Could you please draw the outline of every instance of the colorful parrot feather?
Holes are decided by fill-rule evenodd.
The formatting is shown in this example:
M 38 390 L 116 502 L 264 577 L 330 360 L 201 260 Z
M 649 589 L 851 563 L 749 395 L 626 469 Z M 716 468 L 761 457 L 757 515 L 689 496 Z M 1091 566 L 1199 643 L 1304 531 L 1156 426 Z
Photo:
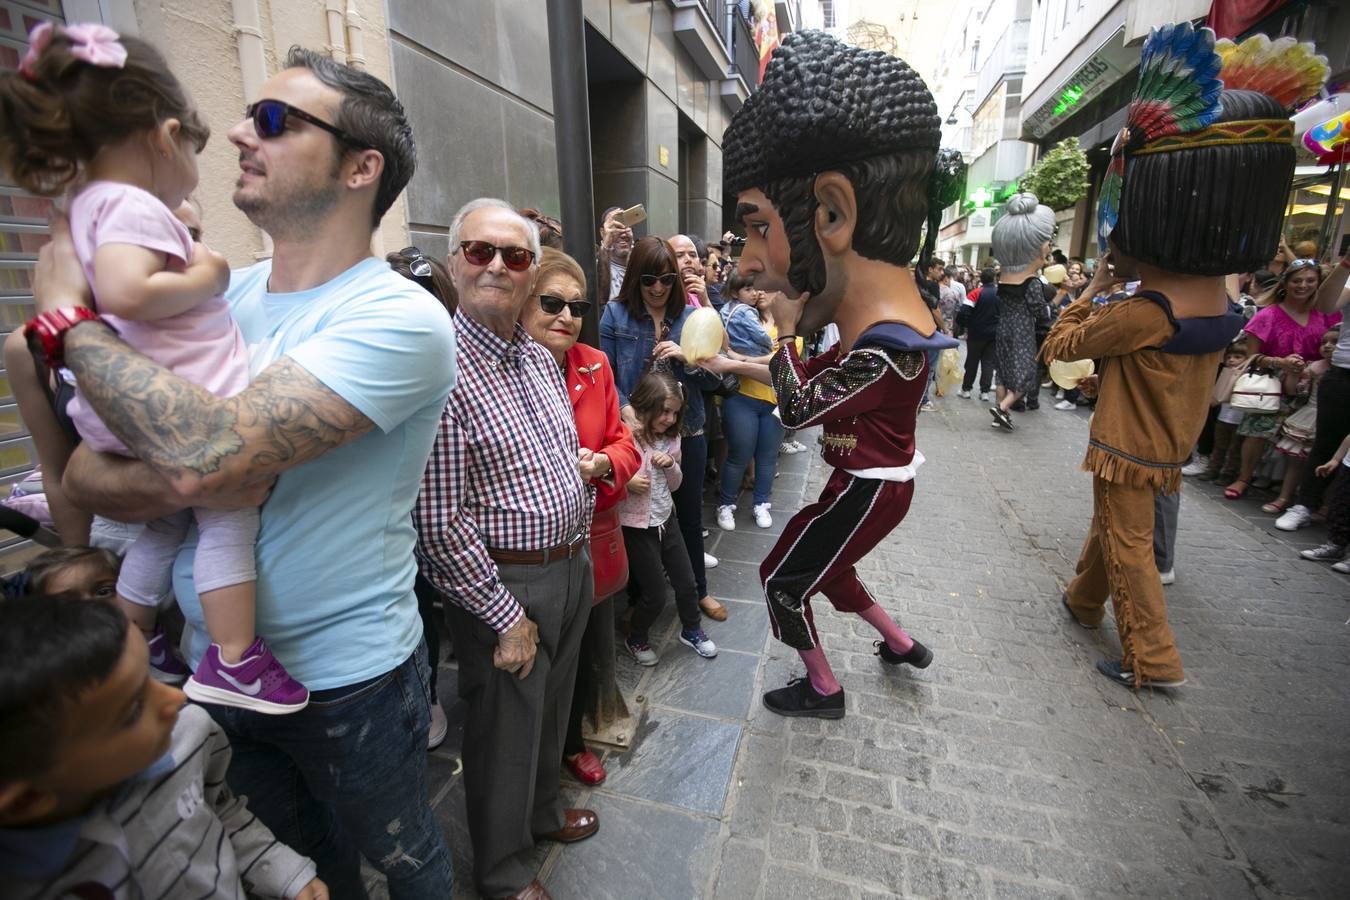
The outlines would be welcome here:
M 1108 249 L 1107 239 L 1118 221 L 1125 166 L 1125 159 L 1123 152 L 1114 156 L 1104 177 L 1100 193 L 1099 214 L 1099 245 L 1100 255 L 1105 255 Z
M 1219 76 L 1226 90 L 1241 89 L 1256 91 L 1272 97 L 1288 109 L 1292 109 L 1320 92 L 1330 73 L 1327 57 L 1317 54 L 1312 43 L 1299 43 L 1292 37 L 1286 36 L 1273 41 L 1265 35 L 1257 34 L 1239 44 L 1227 39 L 1218 42 L 1214 49 L 1223 62 Z
M 1196 30 L 1188 21 L 1154 30 L 1145 42 L 1141 58 L 1139 86 L 1127 113 L 1127 126 L 1131 132 L 1131 144 L 1144 142 L 1162 135 L 1183 133 L 1205 127 L 1213 122 L 1219 114 L 1219 96 L 1225 85 L 1218 77 L 1222 59 L 1214 52 L 1214 33 L 1206 28 Z

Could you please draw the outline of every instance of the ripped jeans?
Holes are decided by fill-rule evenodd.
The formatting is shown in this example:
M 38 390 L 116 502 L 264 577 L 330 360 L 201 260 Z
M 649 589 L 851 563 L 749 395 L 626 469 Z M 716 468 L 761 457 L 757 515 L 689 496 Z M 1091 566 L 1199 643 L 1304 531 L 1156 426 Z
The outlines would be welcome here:
M 346 687 L 312 692 L 309 705 L 300 712 L 280 717 L 215 705 L 205 707 L 230 737 L 234 755 L 226 778 L 236 794 L 247 796 L 250 809 L 284 843 L 315 860 L 319 877 L 327 883 L 333 900 L 367 897 L 360 871 L 361 855 L 388 878 L 390 900 L 450 897 L 454 870 L 450 851 L 432 812 L 426 780 L 426 745 L 430 719 L 425 645 L 397 667 L 381 676 Z

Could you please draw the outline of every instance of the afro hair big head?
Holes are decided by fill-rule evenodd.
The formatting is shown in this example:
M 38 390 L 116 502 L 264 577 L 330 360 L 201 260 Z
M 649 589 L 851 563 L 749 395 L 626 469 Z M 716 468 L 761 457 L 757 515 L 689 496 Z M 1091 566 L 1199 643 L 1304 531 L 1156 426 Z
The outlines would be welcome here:
M 789 33 L 772 57 L 759 90 L 737 113 L 723 138 L 725 188 L 728 196 L 786 177 L 809 175 L 862 160 L 909 150 L 938 151 L 941 125 L 936 103 L 921 77 L 905 61 L 886 53 L 849 46 L 819 30 Z

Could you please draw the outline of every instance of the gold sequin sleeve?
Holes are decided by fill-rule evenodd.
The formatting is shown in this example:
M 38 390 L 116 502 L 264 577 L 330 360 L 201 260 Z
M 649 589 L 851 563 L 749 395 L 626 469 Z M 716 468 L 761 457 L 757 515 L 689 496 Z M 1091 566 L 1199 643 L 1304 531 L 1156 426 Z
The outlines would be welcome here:
M 784 425 L 789 428 L 805 428 L 826 421 L 860 414 L 880 405 L 886 399 L 879 383 L 893 366 L 886 353 L 878 348 L 865 348 L 852 351 L 838 363 L 810 376 L 798 355 L 795 347 L 790 344 L 781 348 L 770 361 L 769 366 Z

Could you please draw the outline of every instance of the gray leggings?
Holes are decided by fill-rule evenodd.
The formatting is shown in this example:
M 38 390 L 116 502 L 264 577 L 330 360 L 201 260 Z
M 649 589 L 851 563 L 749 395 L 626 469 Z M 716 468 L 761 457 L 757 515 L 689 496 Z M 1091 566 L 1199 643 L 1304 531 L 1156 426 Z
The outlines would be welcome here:
M 153 606 L 170 590 L 174 561 L 195 516 L 199 536 L 193 564 L 195 587 L 199 595 L 213 590 L 256 580 L 255 544 L 259 527 L 259 511 L 254 508 L 241 510 L 188 509 L 148 523 L 127 551 L 119 576 L 117 588 L 119 595 L 138 605 Z

